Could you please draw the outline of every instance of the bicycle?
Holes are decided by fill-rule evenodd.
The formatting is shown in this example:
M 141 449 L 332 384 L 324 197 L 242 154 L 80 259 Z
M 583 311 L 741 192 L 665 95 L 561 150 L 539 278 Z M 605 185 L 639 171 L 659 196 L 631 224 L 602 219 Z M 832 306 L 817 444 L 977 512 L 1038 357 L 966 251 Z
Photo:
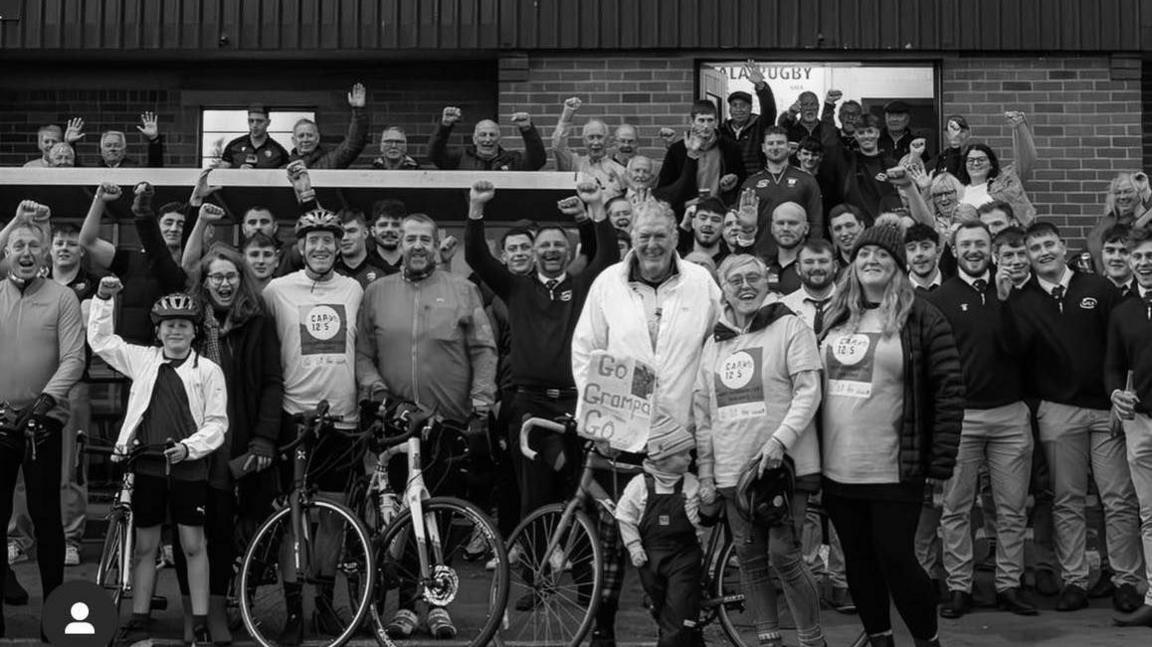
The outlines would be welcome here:
M 354 509 L 361 510 L 371 526 L 373 551 L 377 570 L 376 587 L 369 613 L 375 638 L 381 645 L 394 645 L 384 628 L 393 614 L 400 609 L 413 610 L 418 602 L 432 609 L 451 610 L 458 635 L 466 637 L 468 646 L 487 645 L 499 627 L 507 600 L 509 583 L 508 562 L 504 544 L 491 518 L 471 502 L 448 496 L 432 497 L 425 481 L 425 454 L 431 457 L 427 464 L 436 466 L 444 479 L 452 478 L 453 469 L 468 460 L 467 445 L 461 430 L 449 428 L 441 419 L 408 403 L 397 403 L 380 413 L 373 427 L 372 451 L 378 455 L 371 477 L 353 479 L 348 498 Z M 391 456 L 406 454 L 408 475 L 399 503 L 388 482 L 387 466 Z M 496 568 L 487 572 L 483 559 L 475 562 L 464 555 L 465 548 L 478 541 L 484 543 L 479 552 L 492 557 Z
M 112 445 L 91 445 L 84 431 L 77 431 L 77 444 L 79 452 L 92 455 L 119 456 L 123 472 L 120 483 L 107 516 L 108 527 L 98 562 L 95 584 L 109 590 L 118 615 L 124 600 L 131 597 L 133 588 L 132 575 L 132 564 L 134 549 L 134 521 L 132 505 L 132 493 L 134 485 L 134 474 L 131 469 L 136 460 L 147 457 L 164 458 L 165 444 L 144 445 L 137 443 L 125 453 Z M 166 598 L 154 595 L 150 605 L 153 610 L 162 610 L 166 608 Z
M 313 412 L 296 415 L 297 437 L 277 450 L 280 455 L 292 453 L 293 483 L 290 493 L 278 501 L 278 508 L 260 524 L 245 551 L 240 571 L 238 589 L 243 622 L 250 636 L 263 647 L 277 645 L 288 620 L 284 582 L 293 580 L 316 591 L 331 590 L 333 611 L 344 603 L 351 612 L 350 618 L 333 613 L 342 625 L 334 636 L 328 636 L 323 644 L 332 647 L 342 645 L 352 637 L 366 617 L 375 583 L 376 570 L 368 532 L 364 525 L 347 506 L 317 497 L 309 479 L 308 470 L 312 445 L 323 431 L 359 440 L 364 434 L 343 432 L 333 426 L 339 417 L 329 415 L 328 401 L 321 401 Z M 340 524 L 327 545 L 321 545 L 315 527 L 327 521 Z M 312 563 L 330 555 L 335 551 L 335 568 L 332 574 L 319 573 Z M 303 602 L 316 598 L 302 593 Z M 306 606 L 303 618 L 310 617 Z

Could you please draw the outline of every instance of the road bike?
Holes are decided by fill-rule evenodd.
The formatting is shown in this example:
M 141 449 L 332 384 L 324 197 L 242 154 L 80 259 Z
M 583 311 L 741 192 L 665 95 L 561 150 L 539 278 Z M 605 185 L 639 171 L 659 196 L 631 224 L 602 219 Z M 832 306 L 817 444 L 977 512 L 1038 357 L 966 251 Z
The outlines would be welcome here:
M 504 543 L 490 517 L 477 506 L 465 500 L 448 496 L 430 496 L 442 484 L 450 486 L 461 482 L 460 468 L 468 464 L 467 441 L 462 430 L 409 403 L 393 403 L 389 408 L 382 408 L 372 431 L 371 449 L 377 456 L 370 477 L 354 479 L 349 490 L 349 504 L 366 518 L 372 534 L 372 550 L 377 571 L 376 586 L 369 611 L 374 635 L 382 646 L 405 642 L 387 635 L 386 625 L 400 608 L 415 611 L 418 604 L 430 611 L 439 609 L 449 613 L 461 643 L 473 646 L 487 645 L 500 625 L 508 597 L 509 575 Z M 402 454 L 407 456 L 407 473 L 404 490 L 398 499 L 389 484 L 388 468 L 391 457 Z M 483 555 L 490 558 L 491 569 L 467 553 Z M 410 639 L 420 639 L 415 632 Z

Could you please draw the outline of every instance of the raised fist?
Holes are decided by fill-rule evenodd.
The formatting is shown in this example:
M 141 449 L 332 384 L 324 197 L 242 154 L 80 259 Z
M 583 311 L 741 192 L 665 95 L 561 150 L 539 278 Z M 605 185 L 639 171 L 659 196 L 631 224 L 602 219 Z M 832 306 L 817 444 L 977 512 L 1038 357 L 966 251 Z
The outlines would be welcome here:
M 38 209 L 41 205 L 35 201 L 29 200 L 24 200 L 19 203 L 16 210 L 15 217 L 17 220 L 32 221 L 35 217 Z
M 910 142 L 910 153 L 916 157 L 923 158 L 926 151 L 926 139 L 922 137 L 917 137 Z
M 453 106 L 449 106 L 444 108 L 442 113 L 441 124 L 446 127 L 450 127 L 452 126 L 461 119 L 461 112 L 460 108 Z
M 578 111 L 582 105 L 582 100 L 578 97 L 570 97 L 564 100 L 564 108 L 573 112 Z
M 494 198 L 496 191 L 495 187 L 490 181 L 484 180 L 479 180 L 473 184 L 470 190 L 469 197 L 470 202 L 476 204 L 486 204 Z
M 450 262 L 458 247 L 458 239 L 454 236 L 448 234 L 441 242 L 439 246 L 439 251 L 442 263 L 446 265 Z
M 140 182 L 135 186 L 134 191 L 134 195 L 139 196 L 141 195 L 150 196 L 154 193 L 154 188 L 150 183 L 146 182 Z
M 137 126 L 138 131 L 150 140 L 155 140 L 159 135 L 158 120 L 154 112 L 145 112 L 140 115 L 141 125 Z
M 599 203 L 602 199 L 602 194 L 600 186 L 594 180 L 581 180 L 576 187 L 578 198 L 585 203 Z
M 843 91 L 836 89 L 831 89 L 827 91 L 825 99 L 825 103 L 835 104 L 841 100 L 843 96 Z
M 209 223 L 214 223 L 218 222 L 224 218 L 225 212 L 223 208 L 214 204 L 210 204 L 206 203 L 201 206 L 199 210 L 199 218 Z
M 525 112 L 514 112 L 511 119 L 514 124 L 521 129 L 526 129 L 531 126 L 531 121 L 529 113 Z
M 123 285 L 120 279 L 113 275 L 108 275 L 101 278 L 98 288 L 98 297 L 106 299 L 111 298 L 123 290 Z
M 579 196 L 571 196 L 557 201 L 557 208 L 564 215 L 575 218 L 584 213 L 585 209 L 584 203 Z
M 677 135 L 674 129 L 667 127 L 663 127 L 658 130 L 658 135 L 665 143 L 665 145 L 669 145 L 674 142 Z
M 1004 115 L 1007 122 L 1011 127 L 1017 127 L 1022 126 L 1025 122 L 1025 116 L 1023 112 L 1015 111 L 1008 111 L 1004 113 Z
M 720 178 L 719 187 L 721 191 L 726 192 L 735 188 L 739 178 L 734 174 L 726 174 Z
M 350 107 L 355 108 L 364 108 L 366 104 L 366 90 L 364 85 L 360 83 L 356 83 L 348 94 L 347 98 Z
M 105 202 L 111 202 L 120 198 L 122 194 L 119 185 L 113 183 L 105 182 L 97 186 L 96 194 L 97 198 Z

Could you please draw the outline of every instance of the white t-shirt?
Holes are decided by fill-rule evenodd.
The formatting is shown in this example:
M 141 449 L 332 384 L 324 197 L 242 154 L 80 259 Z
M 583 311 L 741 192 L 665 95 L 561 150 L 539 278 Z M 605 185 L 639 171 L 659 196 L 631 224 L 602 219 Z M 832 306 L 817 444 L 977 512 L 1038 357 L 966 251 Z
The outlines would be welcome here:
M 343 418 L 336 426 L 340 428 L 356 428 L 358 411 L 356 406 L 355 355 L 356 324 L 363 291 L 357 280 L 337 274 L 327 281 L 315 282 L 307 277 L 305 270 L 301 270 L 272 280 L 264 290 L 263 296 L 269 312 L 275 319 L 280 339 L 284 389 L 283 409 L 292 415 L 314 409 L 320 400 L 328 400 L 332 414 Z
M 967 204 L 977 208 L 985 204 L 992 202 L 993 200 L 988 191 L 988 182 L 978 184 L 968 185 L 963 192 L 963 195 L 960 200 L 960 204 Z

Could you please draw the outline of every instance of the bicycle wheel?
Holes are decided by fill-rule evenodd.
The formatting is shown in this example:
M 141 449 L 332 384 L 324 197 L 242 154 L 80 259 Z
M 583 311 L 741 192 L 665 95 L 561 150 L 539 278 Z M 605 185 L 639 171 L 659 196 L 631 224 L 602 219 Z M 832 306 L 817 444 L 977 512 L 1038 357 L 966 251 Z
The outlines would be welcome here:
M 442 608 L 450 614 L 459 642 L 474 646 L 487 645 L 501 623 L 508 597 L 509 581 L 508 561 L 504 545 L 492 521 L 473 504 L 452 497 L 435 497 L 422 502 L 426 538 L 433 530 L 441 540 L 439 552 L 429 543 L 427 547 L 429 578 L 422 578 L 411 509 L 405 509 L 374 541 L 374 553 L 378 571 L 376 591 L 370 614 L 378 641 L 386 645 L 384 629 L 398 610 L 426 611 L 433 608 Z M 485 560 L 467 560 L 464 552 L 482 552 L 495 560 L 494 570 L 487 570 Z M 412 639 L 423 638 L 414 633 Z
M 350 511 L 340 505 L 325 500 L 314 500 L 304 507 L 303 512 L 309 526 L 308 537 L 300 546 L 308 568 L 298 571 L 295 564 L 280 568 L 281 548 L 287 560 L 292 558 L 289 546 L 291 512 L 289 507 L 280 509 L 262 523 L 246 549 L 240 572 L 239 585 L 240 608 L 245 628 L 258 644 L 267 647 L 280 644 L 287 619 L 284 572 L 291 573 L 302 585 L 303 617 L 306 634 L 330 647 L 342 645 L 350 639 L 366 617 L 374 585 L 375 569 L 368 532 Z M 331 599 L 330 608 L 317 600 L 323 598 Z M 331 533 L 319 533 L 322 526 L 333 529 Z
M 121 511 L 113 511 L 109 518 L 108 528 L 100 556 L 96 578 L 96 584 L 108 590 L 112 596 L 118 616 L 123 602 L 124 592 L 121 582 L 123 540 L 129 531 L 129 520 L 128 515 Z
M 604 557 L 593 522 L 585 512 L 578 510 L 567 520 L 565 531 L 557 536 L 564 514 L 564 506 L 556 504 L 543 507 L 533 512 L 516 527 L 507 542 L 513 576 L 513 581 L 507 626 L 502 634 L 505 641 L 515 643 L 580 646 L 591 629 L 600 600 Z M 547 556 L 547 546 L 555 536 L 558 550 Z
M 740 573 L 735 544 L 729 535 L 720 550 L 719 558 L 714 567 L 712 579 L 713 590 L 706 592 L 718 602 L 716 609 L 724 633 L 730 643 L 738 647 L 758 645 L 755 614 L 745 602 L 740 577 Z

